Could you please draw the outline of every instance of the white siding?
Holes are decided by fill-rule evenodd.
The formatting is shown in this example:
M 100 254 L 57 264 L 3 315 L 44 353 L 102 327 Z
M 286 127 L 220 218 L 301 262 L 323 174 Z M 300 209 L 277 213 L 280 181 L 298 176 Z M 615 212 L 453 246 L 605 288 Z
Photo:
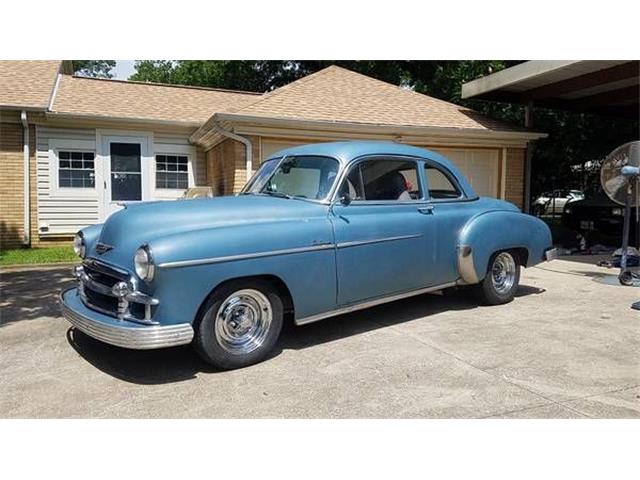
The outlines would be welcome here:
M 63 194 L 56 192 L 55 186 L 51 185 L 51 173 L 55 165 L 55 159 L 50 157 L 51 142 L 59 146 L 69 142 L 93 142 L 95 153 L 98 149 L 96 129 L 78 129 L 38 127 L 36 136 L 37 148 L 37 188 L 38 228 L 41 236 L 54 235 L 71 235 L 86 226 L 101 222 L 100 213 L 101 191 L 102 185 L 96 185 L 96 190 L 75 193 L 68 190 Z M 188 149 L 192 160 L 193 181 L 196 186 L 206 185 L 206 161 L 204 152 L 189 144 L 188 137 L 156 133 L 153 137 L 153 151 L 149 153 L 153 159 L 156 151 L 170 152 Z M 169 200 L 180 196 L 182 191 L 165 191 L 154 194 L 154 199 L 164 199 Z M 96 155 L 95 164 L 96 170 L 102 168 L 101 159 Z M 155 187 L 155 177 L 152 175 L 150 179 Z M 152 193 L 156 188 L 151 188 Z
M 37 142 L 36 149 L 37 167 L 38 229 L 42 236 L 49 235 L 72 234 L 83 227 L 99 222 L 98 211 L 98 195 L 96 191 L 89 195 L 77 196 L 51 196 L 50 174 L 54 159 L 49 157 L 49 141 L 84 141 L 95 142 L 96 137 L 95 129 L 63 129 L 43 127 L 38 127 L 36 136 Z M 45 229 L 40 228 L 44 225 L 49 227 Z

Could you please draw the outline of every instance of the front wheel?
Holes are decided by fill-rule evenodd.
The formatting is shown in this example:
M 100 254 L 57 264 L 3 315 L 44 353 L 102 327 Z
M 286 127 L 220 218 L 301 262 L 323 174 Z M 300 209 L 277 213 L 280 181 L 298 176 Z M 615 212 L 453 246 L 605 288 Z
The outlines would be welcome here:
M 516 258 L 509 252 L 504 251 L 493 255 L 489 263 L 489 267 L 484 279 L 476 287 L 479 298 L 482 303 L 489 305 L 495 305 L 504 304 L 512 301 L 519 286 L 520 272 L 520 266 Z
M 234 281 L 217 289 L 207 301 L 198 322 L 194 343 L 195 349 L 205 361 L 221 369 L 232 369 L 239 368 L 260 362 L 269 354 L 278 339 L 283 323 L 283 307 L 282 302 L 275 289 L 267 282 L 261 280 Z

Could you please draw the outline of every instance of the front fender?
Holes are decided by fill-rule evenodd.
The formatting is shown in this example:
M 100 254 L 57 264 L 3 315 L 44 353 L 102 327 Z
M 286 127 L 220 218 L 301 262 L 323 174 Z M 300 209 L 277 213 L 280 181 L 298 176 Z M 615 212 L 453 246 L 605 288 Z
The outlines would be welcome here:
M 192 322 L 200 306 L 215 287 L 223 282 L 238 278 L 269 275 L 280 279 L 286 286 L 291 294 L 296 316 L 304 317 L 335 308 L 336 289 L 334 240 L 331 227 L 326 216 L 303 220 L 295 219 L 239 225 L 204 229 L 152 239 L 149 243 L 157 266 L 155 279 L 147 286 L 149 293 L 160 300 L 155 319 L 161 323 L 182 322 Z
M 458 250 L 458 268 L 460 276 L 465 283 L 478 283 L 485 277 L 491 256 L 497 251 L 524 248 L 527 252 L 526 267 L 532 266 L 544 261 L 545 251 L 552 246 L 552 237 L 549 227 L 541 220 L 533 216 L 513 211 L 491 211 L 473 217 L 463 228 L 459 237 Z
M 96 224 L 83 228 L 80 232 L 84 239 L 87 255 L 88 257 L 94 253 L 96 245 L 103 227 L 103 224 Z

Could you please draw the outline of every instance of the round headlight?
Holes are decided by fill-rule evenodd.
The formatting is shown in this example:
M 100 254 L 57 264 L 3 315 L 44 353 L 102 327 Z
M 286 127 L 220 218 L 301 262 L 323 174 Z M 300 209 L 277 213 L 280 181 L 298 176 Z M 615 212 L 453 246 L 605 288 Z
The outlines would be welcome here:
M 617 216 L 623 216 L 624 213 L 622 208 L 613 208 L 612 211 L 612 215 Z
M 79 232 L 75 235 L 73 243 L 73 248 L 75 253 L 82 258 L 85 258 L 86 250 L 86 246 L 84 241 L 84 237 L 81 232 Z
M 134 265 L 136 273 L 141 279 L 148 281 L 152 280 L 154 275 L 155 268 L 152 256 L 149 247 L 145 245 L 139 248 L 136 252 L 134 256 Z

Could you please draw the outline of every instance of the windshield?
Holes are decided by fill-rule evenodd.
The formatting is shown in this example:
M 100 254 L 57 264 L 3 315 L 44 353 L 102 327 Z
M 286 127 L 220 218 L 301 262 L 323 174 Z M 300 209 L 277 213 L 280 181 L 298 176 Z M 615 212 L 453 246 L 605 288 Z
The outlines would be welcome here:
M 325 199 L 331 190 L 337 176 L 339 165 L 338 161 L 332 158 L 317 156 L 292 156 L 265 161 L 255 175 L 243 190 L 243 193 L 265 194 L 303 198 L 319 200 Z

